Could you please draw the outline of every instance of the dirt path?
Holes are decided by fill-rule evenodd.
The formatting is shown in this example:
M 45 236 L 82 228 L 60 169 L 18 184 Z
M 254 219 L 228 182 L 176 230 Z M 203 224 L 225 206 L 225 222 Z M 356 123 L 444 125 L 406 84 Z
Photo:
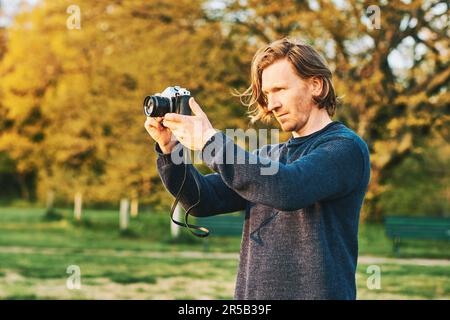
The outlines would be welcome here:
M 111 256 L 129 256 L 155 258 L 177 258 L 200 259 L 237 260 L 240 256 L 236 253 L 228 253 L 206 252 L 194 251 L 172 252 L 156 252 L 125 250 L 103 249 L 88 249 L 66 248 L 45 248 L 31 247 L 9 246 L 0 246 L 0 253 L 40 254 L 48 255 L 65 253 L 66 254 L 75 253 L 90 254 L 98 256 L 100 255 Z M 360 256 L 358 260 L 358 264 L 393 264 L 412 265 L 435 266 L 450 266 L 450 260 L 444 259 L 417 259 L 391 258 L 367 256 Z
M 394 258 L 374 257 L 370 256 L 360 256 L 358 260 L 358 264 L 395 264 L 412 265 L 435 266 L 450 266 L 450 260 L 442 259 L 416 259 Z
M 26 247 L 20 247 L 0 246 L 0 253 L 42 254 L 48 255 L 66 253 L 80 253 L 90 255 L 120 256 L 127 257 L 132 256 L 137 257 L 166 259 L 169 258 L 202 259 L 208 259 L 229 260 L 238 259 L 239 255 L 236 253 L 214 252 L 189 251 L 171 252 L 163 252 L 153 251 L 149 252 L 145 251 L 121 250 L 107 249 L 84 249 L 62 248 L 48 248 Z M 442 259 L 416 259 L 390 258 L 367 256 L 360 256 L 358 260 L 358 264 L 402 264 L 411 265 L 434 266 L 450 266 L 450 260 Z

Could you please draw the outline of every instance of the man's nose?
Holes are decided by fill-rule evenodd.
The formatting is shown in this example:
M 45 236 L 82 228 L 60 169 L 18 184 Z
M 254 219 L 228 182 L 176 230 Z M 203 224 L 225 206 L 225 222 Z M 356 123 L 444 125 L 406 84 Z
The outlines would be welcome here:
M 270 99 L 269 98 L 267 107 L 269 112 L 271 112 L 276 109 L 280 107 L 281 105 L 281 104 L 278 100 Z

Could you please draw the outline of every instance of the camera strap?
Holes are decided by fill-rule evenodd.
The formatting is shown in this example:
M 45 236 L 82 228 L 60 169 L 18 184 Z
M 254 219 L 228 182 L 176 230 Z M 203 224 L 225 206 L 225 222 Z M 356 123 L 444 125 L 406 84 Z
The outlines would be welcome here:
M 193 177 L 196 184 L 198 192 L 198 198 L 197 202 L 186 210 L 185 215 L 185 221 L 184 223 L 177 221 L 173 218 L 173 214 L 181 196 L 182 191 L 186 180 L 188 168 L 188 164 L 185 156 L 184 158 L 185 162 L 184 163 L 184 175 L 183 180 L 174 202 L 171 209 L 170 217 L 172 222 L 180 226 L 185 227 L 195 236 L 203 238 L 208 236 L 210 232 L 207 228 L 195 225 L 189 224 L 188 222 L 189 212 L 200 203 L 200 186 L 194 174 Z M 201 233 L 194 231 L 192 229 L 201 231 Z M 185 155 L 185 153 L 182 154 Z

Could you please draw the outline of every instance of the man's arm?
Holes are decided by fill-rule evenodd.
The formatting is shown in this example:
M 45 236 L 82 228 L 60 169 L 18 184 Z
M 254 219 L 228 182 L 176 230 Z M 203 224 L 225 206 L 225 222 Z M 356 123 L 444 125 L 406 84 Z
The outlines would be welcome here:
M 216 133 L 205 145 L 203 149 L 203 160 L 211 168 L 219 174 L 226 185 L 248 201 L 265 205 L 284 211 L 292 211 L 309 206 L 320 200 L 328 200 L 346 195 L 351 192 L 362 183 L 365 161 L 362 151 L 355 141 L 345 138 L 333 138 L 329 141 L 325 141 L 310 153 L 289 164 L 285 164 L 264 158 L 257 154 L 250 154 L 238 146 L 229 138 L 222 133 Z M 262 176 L 261 172 L 268 168 L 276 168 L 272 174 Z M 232 163 L 225 160 L 229 152 L 233 152 L 227 159 L 233 159 Z M 211 157 L 208 151 L 213 150 Z M 241 162 L 245 159 L 244 164 L 236 164 Z
M 157 166 L 162 181 L 169 192 L 175 197 L 179 191 L 183 180 L 185 170 L 187 169 L 186 178 L 180 198 L 180 203 L 185 210 L 198 202 L 200 196 L 199 204 L 190 211 L 193 216 L 201 217 L 244 210 L 246 206 L 246 200 L 228 187 L 216 173 L 203 176 L 192 164 L 185 165 L 183 164 L 174 164 L 171 158 L 171 154 L 163 154 L 157 143 L 155 149 L 158 153 Z M 172 152 L 179 152 L 182 144 L 178 144 Z M 194 176 L 198 183 L 200 190 L 199 194 Z

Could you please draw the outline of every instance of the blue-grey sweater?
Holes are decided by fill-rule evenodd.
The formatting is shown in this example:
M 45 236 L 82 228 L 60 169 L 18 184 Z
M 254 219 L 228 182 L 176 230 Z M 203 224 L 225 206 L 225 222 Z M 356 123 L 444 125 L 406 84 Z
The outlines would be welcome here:
M 370 163 L 367 145 L 359 136 L 340 122 L 334 121 L 322 129 L 307 136 L 292 138 L 285 143 L 266 146 L 252 153 L 247 152 L 235 144 L 232 139 L 219 132 L 208 141 L 203 149 L 203 161 L 217 173 L 201 175 L 194 166 L 188 164 L 187 175 L 180 202 L 186 210 L 199 200 L 199 204 L 190 213 L 199 217 L 246 210 L 235 293 L 235 299 L 356 299 L 355 276 L 358 252 L 358 228 L 360 211 L 370 178 Z M 179 191 L 185 169 L 183 165 L 175 164 L 169 155 L 163 155 L 157 145 L 158 154 L 157 165 L 162 180 L 168 190 L 174 195 Z M 194 177 L 200 185 L 200 200 Z M 179 147 L 172 152 L 182 152 Z

